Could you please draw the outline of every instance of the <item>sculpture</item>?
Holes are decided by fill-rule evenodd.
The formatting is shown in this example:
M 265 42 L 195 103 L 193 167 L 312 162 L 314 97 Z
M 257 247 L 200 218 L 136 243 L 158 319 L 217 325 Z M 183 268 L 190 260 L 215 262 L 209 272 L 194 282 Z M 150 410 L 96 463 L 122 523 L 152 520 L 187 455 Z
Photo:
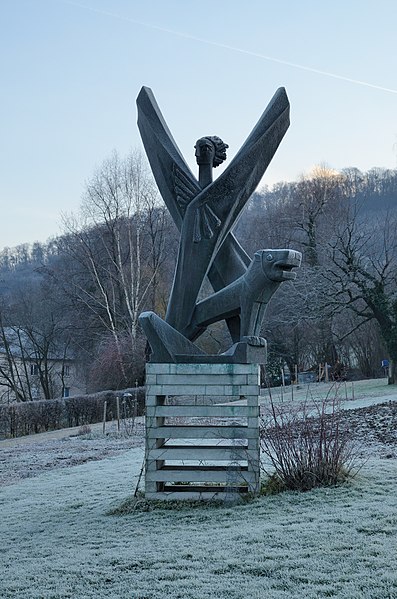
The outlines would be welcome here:
M 199 179 L 194 177 L 183 158 L 164 120 L 151 90 L 143 87 L 137 99 L 139 130 L 160 192 L 180 232 L 180 241 L 177 265 L 165 321 L 152 313 L 142 313 L 140 320 L 153 351 L 152 361 L 226 362 L 264 360 L 265 341 L 259 337 L 263 317 L 268 302 L 283 280 L 294 279 L 297 274 L 291 270 L 300 266 L 301 254 L 292 250 L 259 250 L 252 261 L 236 239 L 232 231 L 246 203 L 258 184 L 278 147 L 289 125 L 289 102 L 284 88 L 278 89 L 245 143 L 230 164 L 216 180 L 212 181 L 212 170 L 226 159 L 227 145 L 219 137 L 209 136 L 199 139 L 195 146 L 196 159 L 199 166 Z M 208 356 L 193 343 L 209 324 L 225 318 L 234 345 L 222 356 Z M 213 295 L 198 303 L 197 298 L 206 275 L 215 291 Z

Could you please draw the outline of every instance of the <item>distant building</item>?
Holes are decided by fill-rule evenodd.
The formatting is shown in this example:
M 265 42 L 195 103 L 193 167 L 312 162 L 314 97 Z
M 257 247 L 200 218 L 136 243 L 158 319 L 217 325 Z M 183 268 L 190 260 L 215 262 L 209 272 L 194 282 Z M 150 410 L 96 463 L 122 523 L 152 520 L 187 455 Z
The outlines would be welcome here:
M 0 403 L 7 403 L 15 401 L 26 401 L 64 397 L 85 393 L 85 386 L 79 376 L 78 365 L 72 354 L 65 344 L 58 340 L 47 339 L 41 334 L 28 332 L 18 327 L 5 327 L 0 330 Z

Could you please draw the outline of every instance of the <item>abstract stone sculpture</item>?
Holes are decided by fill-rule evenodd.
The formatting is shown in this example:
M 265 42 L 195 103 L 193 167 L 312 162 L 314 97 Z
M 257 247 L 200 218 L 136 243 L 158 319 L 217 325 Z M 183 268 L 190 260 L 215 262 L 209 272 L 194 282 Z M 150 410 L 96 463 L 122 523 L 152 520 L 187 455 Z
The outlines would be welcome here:
M 289 103 L 284 87 L 278 90 L 245 143 L 230 164 L 216 180 L 212 180 L 212 170 L 226 159 L 227 145 L 217 136 L 203 137 L 196 142 L 195 153 L 199 169 L 199 179 L 195 178 L 183 158 L 164 120 L 151 90 L 143 87 L 137 99 L 139 129 L 157 185 L 180 233 L 178 260 L 165 321 L 153 313 L 143 313 L 139 319 L 152 348 L 151 362 L 264 362 L 267 344 L 259 335 L 267 304 L 281 283 L 296 277 L 292 269 L 300 266 L 301 254 L 293 250 L 259 250 L 252 261 L 234 236 L 232 230 L 275 153 L 289 125 Z M 226 353 L 215 356 L 206 354 L 193 343 L 209 325 L 222 319 L 226 321 L 233 344 Z M 215 293 L 197 303 L 200 290 L 206 275 Z

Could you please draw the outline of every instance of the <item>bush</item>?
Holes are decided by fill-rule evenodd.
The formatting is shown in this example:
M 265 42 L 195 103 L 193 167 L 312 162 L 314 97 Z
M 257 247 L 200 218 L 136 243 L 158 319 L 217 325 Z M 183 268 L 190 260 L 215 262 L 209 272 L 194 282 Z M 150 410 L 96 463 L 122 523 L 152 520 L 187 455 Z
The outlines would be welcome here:
M 23 402 L 0 405 L 0 437 L 15 437 L 49 431 L 67 427 L 81 426 L 103 421 L 104 404 L 106 400 L 106 420 L 116 419 L 117 414 L 116 397 L 120 397 L 120 417 L 132 420 L 135 416 L 144 414 L 145 398 L 145 387 L 116 391 L 106 391 L 93 394 L 60 399 Z M 133 399 L 137 398 L 137 406 L 134 401 L 124 401 L 122 396 L 128 392 Z
M 272 400 L 268 409 L 262 420 L 260 434 L 261 448 L 264 455 L 269 461 L 274 471 L 270 475 L 262 462 L 262 468 L 268 476 L 263 489 L 265 493 L 275 493 L 287 490 L 306 491 L 316 487 L 338 485 L 357 473 L 361 466 L 359 452 L 347 428 L 343 428 L 339 401 L 326 399 L 318 403 L 304 403 L 288 411 L 282 403 L 278 408 Z
M 79 436 L 83 436 L 91 434 L 91 428 L 89 425 L 85 424 L 86 425 L 83 425 L 79 428 L 78 433 Z
M 143 384 L 145 373 L 145 353 L 146 339 L 142 334 L 135 339 L 132 339 L 130 334 L 126 333 L 119 336 L 117 346 L 113 336 L 108 336 L 98 345 L 94 359 L 89 371 L 89 389 L 94 392 L 105 388 L 113 390 L 119 389 L 125 387 L 133 387 L 136 381 Z

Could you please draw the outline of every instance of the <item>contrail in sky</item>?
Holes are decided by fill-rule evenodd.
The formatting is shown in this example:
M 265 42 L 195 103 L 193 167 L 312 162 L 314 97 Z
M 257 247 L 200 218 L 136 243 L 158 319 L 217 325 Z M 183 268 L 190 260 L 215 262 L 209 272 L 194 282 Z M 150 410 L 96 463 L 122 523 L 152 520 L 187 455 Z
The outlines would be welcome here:
M 359 85 L 395 94 L 397 94 L 397 90 L 362 81 L 299 64 L 269 56 L 256 52 L 228 45 L 223 43 L 210 40 L 189 34 L 173 30 L 160 26 L 144 22 L 128 17 L 104 10 L 92 7 L 69 0 L 58 0 L 62 3 L 88 10 L 97 13 L 117 19 L 129 22 L 137 25 L 156 30 L 187 39 L 229 50 L 283 65 L 310 72 Z

